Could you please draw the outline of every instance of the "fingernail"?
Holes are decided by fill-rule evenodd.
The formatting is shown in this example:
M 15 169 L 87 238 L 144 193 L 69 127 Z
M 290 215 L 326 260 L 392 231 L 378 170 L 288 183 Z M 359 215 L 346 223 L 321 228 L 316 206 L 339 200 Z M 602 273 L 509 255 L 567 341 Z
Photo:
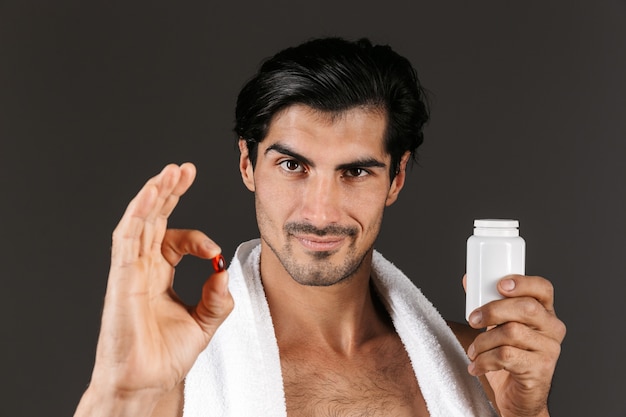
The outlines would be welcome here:
M 474 344 L 471 344 L 468 349 L 467 353 L 468 357 L 472 360 L 474 359 L 475 349 Z
M 474 375 L 475 365 L 472 361 L 468 366 L 468 372 L 472 375 Z
M 510 279 L 506 279 L 502 281 L 501 282 L 501 288 L 505 291 L 509 292 L 514 290 L 516 285 L 514 280 Z
M 482 321 L 482 313 L 481 311 L 477 311 L 473 313 L 472 313 L 470 317 L 470 323 L 476 326 L 480 325 Z

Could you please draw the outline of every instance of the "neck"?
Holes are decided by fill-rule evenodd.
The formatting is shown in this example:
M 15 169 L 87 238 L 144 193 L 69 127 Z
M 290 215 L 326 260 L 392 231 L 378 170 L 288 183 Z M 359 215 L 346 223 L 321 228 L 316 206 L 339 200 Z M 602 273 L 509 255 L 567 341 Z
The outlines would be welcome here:
M 286 350 L 291 346 L 297 347 L 305 345 L 319 349 L 329 349 L 338 354 L 349 355 L 357 351 L 369 341 L 389 331 L 392 327 L 384 308 L 380 303 L 371 286 L 371 251 L 366 257 L 358 271 L 351 277 L 336 284 L 324 287 L 303 285 L 296 282 L 272 255 L 264 257 L 269 251 L 263 251 L 261 258 L 261 276 L 273 321 L 278 342 L 282 350 Z

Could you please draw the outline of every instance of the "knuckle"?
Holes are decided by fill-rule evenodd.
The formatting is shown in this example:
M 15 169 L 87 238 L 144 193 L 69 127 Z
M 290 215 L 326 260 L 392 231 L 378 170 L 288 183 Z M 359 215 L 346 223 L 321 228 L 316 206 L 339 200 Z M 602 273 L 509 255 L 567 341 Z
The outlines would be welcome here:
M 549 356 L 551 359 L 551 363 L 552 363 L 560 356 L 562 348 L 560 343 L 556 342 L 552 343 L 549 349 Z
M 550 320 L 547 325 L 545 335 L 555 340 L 556 342 L 561 343 L 564 339 L 567 333 L 567 328 L 564 322 L 558 319 L 556 316 L 552 315 Z
M 111 239 L 113 243 L 114 244 L 119 241 L 122 237 L 122 231 L 121 231 L 119 226 L 113 230 L 111 237 Z
M 227 302 L 226 302 L 224 307 L 225 315 L 229 315 L 234 309 L 234 301 L 232 297 L 233 296 L 229 297 Z
M 550 280 L 544 277 L 540 276 L 533 276 L 533 281 L 537 283 L 539 290 L 549 298 L 553 300 L 554 298 L 554 293 L 555 291 L 554 286 Z
M 212 301 L 203 301 L 203 309 L 205 313 L 206 317 L 208 317 L 213 320 L 220 321 L 226 317 L 230 312 L 228 303 L 224 302 L 220 303 Z
M 533 300 L 528 299 L 520 302 L 521 305 L 520 308 L 525 317 L 532 318 L 537 316 L 541 311 L 540 305 L 537 301 L 533 299 Z
M 558 322 L 556 332 L 558 340 L 561 341 L 564 339 L 567 333 L 567 326 L 560 320 L 558 320 Z
M 551 356 L 544 356 L 537 362 L 539 362 L 539 366 L 537 368 L 539 375 L 545 376 L 550 375 L 550 377 L 553 373 L 556 365 L 556 360 Z
M 504 325 L 500 326 L 503 334 L 506 340 L 514 340 L 516 341 L 525 339 L 526 333 L 526 326 L 516 322 L 509 322 Z
M 544 283 L 545 288 L 544 290 L 547 295 L 552 299 L 554 299 L 554 295 L 555 291 L 554 286 L 550 280 L 544 279 Z
M 502 346 L 497 349 L 495 353 L 496 357 L 500 363 L 508 363 L 512 362 L 516 355 L 516 349 L 510 346 Z

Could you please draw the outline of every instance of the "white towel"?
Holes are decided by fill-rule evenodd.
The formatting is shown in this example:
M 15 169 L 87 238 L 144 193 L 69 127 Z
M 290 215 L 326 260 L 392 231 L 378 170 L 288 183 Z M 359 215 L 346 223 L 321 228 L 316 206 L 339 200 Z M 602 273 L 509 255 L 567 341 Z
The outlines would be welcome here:
M 229 286 L 235 300 L 235 309 L 219 329 L 207 348 L 199 357 L 187 376 L 185 386 L 184 417 L 286 417 L 286 408 L 278 347 L 259 272 L 260 246 L 257 239 L 240 245 L 229 268 L 230 280 Z M 373 257 L 373 278 L 375 286 L 391 316 L 395 327 L 408 353 L 431 417 L 483 417 L 496 415 L 486 397 L 478 380 L 467 373 L 468 360 L 460 344 L 439 313 L 407 277 L 376 251 Z

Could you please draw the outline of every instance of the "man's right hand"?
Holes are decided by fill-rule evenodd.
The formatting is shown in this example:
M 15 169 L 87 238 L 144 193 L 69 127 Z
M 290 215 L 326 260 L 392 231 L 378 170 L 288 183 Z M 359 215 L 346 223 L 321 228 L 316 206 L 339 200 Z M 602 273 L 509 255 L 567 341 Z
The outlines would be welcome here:
M 182 381 L 200 353 L 207 345 L 217 329 L 232 310 L 233 300 L 227 288 L 228 275 L 226 271 L 216 273 L 209 278 L 204 285 L 200 302 L 194 307 L 185 306 L 173 291 L 174 268 L 185 254 L 189 254 L 208 259 L 220 255 L 221 249 L 202 232 L 190 230 L 167 230 L 167 220 L 180 198 L 191 185 L 195 177 L 195 167 L 190 163 L 179 166 L 169 165 L 158 175 L 149 180 L 128 206 L 113 234 L 112 257 L 94 368 L 90 384 L 77 409 L 75 416 L 150 416 L 156 403 Z

